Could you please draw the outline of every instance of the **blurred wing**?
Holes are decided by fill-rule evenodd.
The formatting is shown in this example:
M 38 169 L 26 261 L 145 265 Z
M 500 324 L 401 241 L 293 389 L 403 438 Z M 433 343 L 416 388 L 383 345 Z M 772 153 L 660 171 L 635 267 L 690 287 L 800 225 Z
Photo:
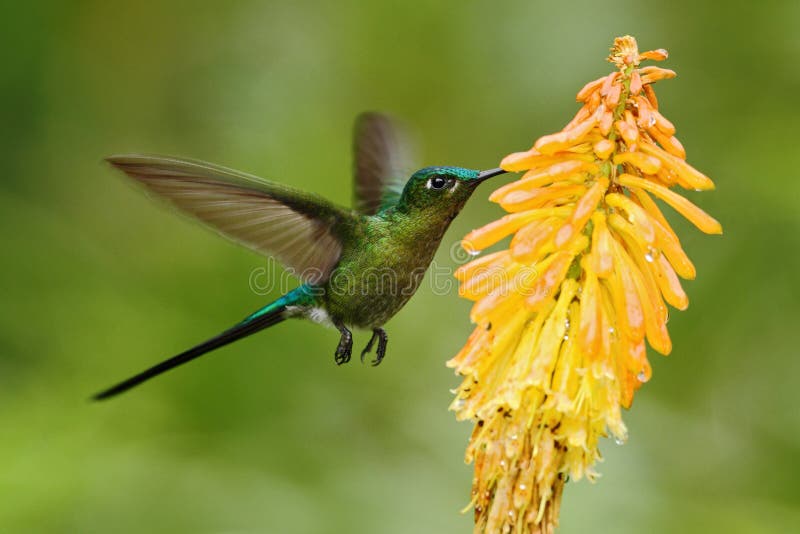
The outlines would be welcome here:
M 319 283 L 326 280 L 339 259 L 342 248 L 340 238 L 348 223 L 354 220 L 353 213 L 332 204 L 320 197 L 236 171 L 197 161 L 167 157 L 155 157 L 136 155 L 111 156 L 107 161 L 153 192 L 168 200 L 171 204 L 192 215 L 222 235 L 259 253 L 273 256 L 285 266 L 293 269 L 296 275 L 308 283 Z
M 410 144 L 407 136 L 388 116 L 377 113 L 363 113 L 357 118 L 354 129 L 353 147 L 354 151 L 354 208 L 367 216 L 377 213 L 381 208 L 394 203 L 399 199 L 406 181 L 410 156 Z

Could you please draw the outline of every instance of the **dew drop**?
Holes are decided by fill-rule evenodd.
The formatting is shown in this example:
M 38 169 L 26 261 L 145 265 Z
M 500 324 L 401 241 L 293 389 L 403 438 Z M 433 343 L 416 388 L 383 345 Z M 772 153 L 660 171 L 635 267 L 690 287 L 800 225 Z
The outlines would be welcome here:
M 470 249 L 466 251 L 468 255 L 472 256 L 476 256 L 480 255 L 482 251 L 477 249 Z
M 624 445 L 625 441 L 626 440 L 616 437 L 614 439 L 615 444 L 618 445 Z
M 518 439 L 518 435 L 516 434 L 512 434 L 509 438 L 510 440 L 515 441 Z
M 643 383 L 647 381 L 647 377 L 645 372 L 644 371 L 640 371 L 637 375 L 637 379 L 638 381 Z
M 655 116 L 651 115 L 649 120 L 648 122 L 648 126 L 651 127 L 655 125 L 656 124 L 656 120 Z
M 608 332 L 611 334 L 614 334 L 615 332 L 615 328 L 612 326 L 608 328 Z
M 648 251 L 644 256 L 646 261 L 650 263 L 653 263 L 654 259 L 654 256 Z
M 521 491 L 525 491 L 527 488 L 526 484 L 522 483 L 520 484 L 519 485 L 519 490 Z
M 454 408 L 457 410 L 460 410 L 465 404 L 465 400 L 463 399 L 457 399 L 454 404 Z

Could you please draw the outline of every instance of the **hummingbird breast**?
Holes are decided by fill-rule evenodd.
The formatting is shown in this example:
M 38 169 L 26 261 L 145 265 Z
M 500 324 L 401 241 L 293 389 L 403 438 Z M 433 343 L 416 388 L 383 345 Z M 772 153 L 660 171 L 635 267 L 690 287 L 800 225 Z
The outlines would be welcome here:
M 418 289 L 440 243 L 447 226 L 421 224 L 401 218 L 386 219 L 379 216 L 369 217 L 363 228 L 363 237 L 345 245 L 341 258 L 325 287 L 325 306 L 332 319 L 350 326 L 362 328 L 375 328 L 384 324 L 403 307 Z

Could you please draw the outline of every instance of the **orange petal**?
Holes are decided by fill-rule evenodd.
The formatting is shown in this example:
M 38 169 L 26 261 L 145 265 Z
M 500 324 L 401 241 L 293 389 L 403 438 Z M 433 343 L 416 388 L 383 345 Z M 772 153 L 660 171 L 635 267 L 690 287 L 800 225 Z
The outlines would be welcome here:
M 528 189 L 540 187 L 555 182 L 568 179 L 579 175 L 585 172 L 596 172 L 598 168 L 597 165 L 578 160 L 570 160 L 566 161 L 560 161 L 542 169 L 537 169 L 529 171 L 519 180 L 510 183 L 495 190 L 489 197 L 489 201 L 496 202 L 503 197 L 510 191 L 521 189 Z
M 547 187 L 534 189 L 529 191 L 513 191 L 507 194 L 499 201 L 502 208 L 509 212 L 517 212 L 542 207 L 548 202 L 553 201 L 559 205 L 568 203 L 576 196 L 582 195 L 586 189 L 584 185 L 556 184 Z
M 582 106 L 568 124 L 564 126 L 563 130 L 570 129 L 579 123 L 590 117 L 593 112 L 590 108 L 588 104 Z
M 598 126 L 601 134 L 604 136 L 607 136 L 611 130 L 614 118 L 611 110 L 605 110 L 600 118 Z
M 667 50 L 663 49 L 657 49 L 655 50 L 647 51 L 640 54 L 639 57 L 640 60 L 650 60 L 661 61 L 667 59 L 668 55 Z
M 492 268 L 505 269 L 513 263 L 511 255 L 508 250 L 503 250 L 476 259 L 457 268 L 454 273 L 454 277 L 460 282 L 464 282 L 476 275 L 476 273 Z
M 571 128 L 557 133 L 541 137 L 534 143 L 534 148 L 543 154 L 551 154 L 568 148 L 582 140 L 596 124 L 602 110 L 603 106 L 601 105 L 596 112 L 582 122 L 578 123 Z
M 515 232 L 525 225 L 534 220 L 552 216 L 552 210 L 533 210 L 517 213 L 507 215 L 467 234 L 462 240 L 461 245 L 464 250 L 474 254 L 496 243 L 505 237 Z
M 596 156 L 601 160 L 607 160 L 610 155 L 614 149 L 614 143 L 608 139 L 604 138 L 596 142 L 593 146 L 593 150 Z
M 594 227 L 592 237 L 592 257 L 594 261 L 593 269 L 600 278 L 606 278 L 611 274 L 613 267 L 613 259 L 611 253 L 610 235 L 607 228 L 605 215 L 600 212 L 596 212 L 592 217 Z
M 667 310 L 661 298 L 660 291 L 652 273 L 651 266 L 655 260 L 654 255 L 646 253 L 641 247 L 640 243 L 627 233 L 624 238 L 629 251 L 623 250 L 621 254 L 635 285 L 644 312 L 646 336 L 653 349 L 665 355 L 671 353 L 672 345 L 666 328 Z
M 696 271 L 694 266 L 682 248 L 676 234 L 674 232 L 656 204 L 645 191 L 633 189 L 632 192 L 639 203 L 651 217 L 656 233 L 656 246 L 660 248 L 674 267 L 678 274 L 685 279 L 694 279 L 696 275 Z
M 705 233 L 712 234 L 722 234 L 722 228 L 719 222 L 685 198 L 662 186 L 653 183 L 647 180 L 628 174 L 622 174 L 617 179 L 619 183 L 627 187 L 644 189 L 658 197 L 671 206 L 685 217 L 699 229 Z
M 575 235 L 581 232 L 591 216 L 609 185 L 607 179 L 603 178 L 597 181 L 577 202 L 573 213 L 571 217 L 561 229 L 557 233 L 554 239 L 554 243 L 557 248 L 561 247 L 565 244 Z
M 459 287 L 459 295 L 470 300 L 479 300 L 490 294 L 511 277 L 513 277 L 520 271 L 523 266 L 518 263 L 512 262 L 509 264 L 501 267 L 497 265 L 490 265 L 483 269 L 475 271 L 470 278 L 465 280 Z
M 651 110 L 652 115 L 655 119 L 655 126 L 667 136 L 673 136 L 676 132 L 675 126 L 659 112 L 656 109 Z
M 545 260 L 546 265 L 540 272 L 539 277 L 533 285 L 528 295 L 525 300 L 528 307 L 534 311 L 538 309 L 547 299 L 552 298 L 566 275 L 573 258 L 573 255 L 565 251 L 557 251 Z
M 631 95 L 636 96 L 641 92 L 642 88 L 642 82 L 641 77 L 638 70 L 634 70 L 631 74 L 631 77 L 629 89 Z
M 648 84 L 661 80 L 674 78 L 677 74 L 673 70 L 652 66 L 641 68 L 640 72 L 642 77 L 642 84 Z
M 534 281 L 535 271 L 529 268 L 525 270 L 521 270 L 513 276 L 503 276 L 499 283 L 492 290 L 473 305 L 470 314 L 471 321 L 476 324 L 484 324 L 492 314 L 501 317 L 514 313 L 519 309 L 523 295 L 515 289 L 531 285 Z
M 685 150 L 680 142 L 673 136 L 668 136 L 655 126 L 648 129 L 648 132 L 653 139 L 660 144 L 664 151 L 675 157 L 685 160 L 686 156 Z M 688 184 L 685 186 L 691 188 Z
M 659 106 L 657 97 L 653 88 L 651 85 L 644 85 L 643 90 L 646 98 L 651 105 L 653 109 L 657 110 Z
M 648 100 L 641 96 L 633 97 L 634 102 L 636 105 L 637 123 L 640 128 L 646 128 L 654 124 L 654 118 L 652 114 L 652 108 Z
M 523 228 L 515 235 L 511 242 L 510 247 L 511 254 L 514 259 L 520 263 L 529 264 L 539 260 L 540 257 L 546 252 L 545 247 L 550 241 L 557 230 L 563 223 L 563 218 L 552 217 L 541 221 L 534 222 Z
M 614 123 L 614 127 L 619 134 L 626 142 L 629 146 L 637 142 L 639 135 L 638 128 L 630 126 L 627 122 L 622 120 L 619 120 Z
M 612 85 L 612 86 L 605 99 L 606 106 L 611 109 L 616 108 L 619 103 L 621 95 L 622 87 L 621 83 L 616 83 Z
M 600 90 L 600 96 L 606 96 L 612 89 L 614 82 L 619 75 L 619 71 L 615 71 L 604 77 L 602 86 Z
M 688 298 L 682 287 L 678 278 L 675 272 L 667 259 L 664 255 L 659 255 L 656 261 L 654 270 L 659 288 L 666 301 L 674 307 L 680 310 L 685 310 L 688 306 Z
M 588 83 L 577 93 L 576 97 L 576 101 L 581 102 L 585 102 L 590 96 L 593 92 L 599 90 L 599 89 L 607 79 L 607 75 L 602 77 Z

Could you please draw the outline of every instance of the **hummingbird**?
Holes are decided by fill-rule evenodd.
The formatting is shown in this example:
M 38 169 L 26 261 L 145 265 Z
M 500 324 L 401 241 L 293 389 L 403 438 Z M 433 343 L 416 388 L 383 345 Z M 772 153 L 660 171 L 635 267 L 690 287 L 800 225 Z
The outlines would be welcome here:
M 353 347 L 351 328 L 372 330 L 372 336 L 361 354 L 362 363 L 377 341 L 373 365 L 378 366 L 386 354 L 388 335 L 382 326 L 401 309 L 416 292 L 445 232 L 481 182 L 506 172 L 499 168 L 481 171 L 452 166 L 425 167 L 413 173 L 404 184 L 398 169 L 405 148 L 401 131 L 386 114 L 364 113 L 356 119 L 353 138 L 354 208 L 343 208 L 317 195 L 223 167 L 189 159 L 132 154 L 107 157 L 107 162 L 154 194 L 224 236 L 260 254 L 274 257 L 300 279 L 301 285 L 268 304 L 221 333 L 93 396 L 94 400 L 108 399 L 200 356 L 291 318 L 301 318 L 337 328 L 341 336 L 334 353 L 335 363 L 339 365 L 349 362 Z

